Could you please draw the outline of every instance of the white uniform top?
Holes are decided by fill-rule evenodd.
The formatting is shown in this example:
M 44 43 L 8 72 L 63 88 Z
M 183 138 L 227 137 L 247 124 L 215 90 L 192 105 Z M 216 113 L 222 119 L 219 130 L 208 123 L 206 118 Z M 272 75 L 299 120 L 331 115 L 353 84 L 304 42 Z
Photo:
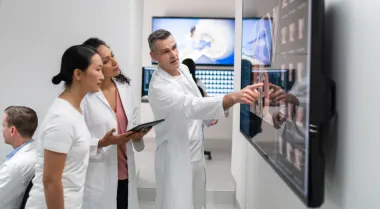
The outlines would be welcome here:
M 189 119 L 188 123 L 188 127 L 190 143 L 189 144 L 190 148 L 190 152 L 191 162 L 196 162 L 200 161 L 203 157 L 203 127 L 202 123 L 197 122 L 197 120 L 193 120 Z M 197 96 L 194 92 L 194 90 L 186 77 L 182 74 L 179 76 L 175 76 L 173 77 L 178 83 L 181 88 L 181 91 L 186 95 Z
M 45 199 L 44 188 L 42 181 L 43 177 L 44 157 L 44 149 L 55 152 L 67 154 L 66 160 L 62 176 L 62 180 L 64 199 L 64 204 L 65 208 L 75 209 L 79 209 L 82 207 L 83 197 L 83 191 L 89 158 L 90 143 L 91 137 L 83 117 L 72 105 L 65 100 L 57 98 L 51 106 L 41 126 L 40 132 L 37 138 L 38 150 L 37 163 L 35 169 L 35 177 L 33 180 L 33 184 L 26 207 L 28 209 L 43 209 L 47 208 Z

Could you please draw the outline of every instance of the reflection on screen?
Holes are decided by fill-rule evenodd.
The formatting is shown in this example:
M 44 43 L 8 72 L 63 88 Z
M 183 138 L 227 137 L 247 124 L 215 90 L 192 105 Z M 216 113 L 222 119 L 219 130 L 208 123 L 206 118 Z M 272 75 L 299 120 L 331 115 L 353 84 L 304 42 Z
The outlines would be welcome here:
M 271 65 L 272 41 L 272 19 L 267 19 L 251 18 L 249 19 L 243 19 L 242 26 L 242 58 L 249 60 L 252 64 L 259 65 Z
M 159 29 L 164 29 L 171 32 L 176 41 L 178 47 L 179 55 L 181 61 L 187 58 L 190 58 L 194 60 L 197 65 L 234 65 L 234 27 L 235 22 L 234 19 L 213 19 L 191 18 L 180 18 L 158 17 L 153 17 L 152 22 L 152 31 L 155 31 Z
M 309 16 L 307 0 L 290 1 L 264 0 L 256 5 L 265 5 L 256 9 L 269 12 L 261 20 L 255 19 L 243 20 L 243 34 L 251 35 L 243 35 L 242 50 L 242 75 L 241 88 L 254 83 L 264 83 L 264 87 L 259 89 L 260 99 L 252 105 L 241 105 L 240 131 L 260 150 L 300 193 L 307 196 L 308 186 L 308 162 L 309 86 L 309 58 L 310 54 L 308 44 L 310 37 L 307 29 Z M 273 53 L 269 52 L 273 47 Z M 268 36 L 273 33 L 273 37 Z

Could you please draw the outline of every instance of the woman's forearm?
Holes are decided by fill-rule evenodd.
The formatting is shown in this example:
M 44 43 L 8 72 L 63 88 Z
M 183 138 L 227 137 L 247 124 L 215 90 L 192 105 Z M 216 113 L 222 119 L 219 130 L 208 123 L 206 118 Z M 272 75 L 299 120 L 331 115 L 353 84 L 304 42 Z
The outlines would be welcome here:
M 47 208 L 50 209 L 64 209 L 64 199 L 63 192 L 62 181 L 61 180 L 59 180 L 54 181 L 50 181 L 44 182 L 44 189 L 46 201 Z

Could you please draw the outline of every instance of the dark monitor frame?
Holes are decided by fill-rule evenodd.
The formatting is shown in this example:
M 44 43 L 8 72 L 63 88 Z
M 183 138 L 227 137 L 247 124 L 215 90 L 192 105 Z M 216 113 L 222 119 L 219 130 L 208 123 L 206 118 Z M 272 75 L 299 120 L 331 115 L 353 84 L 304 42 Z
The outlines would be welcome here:
M 311 29 L 310 33 L 311 37 L 310 54 L 310 97 L 309 122 L 308 171 L 308 189 L 307 196 L 300 192 L 276 166 L 268 156 L 262 151 L 260 147 L 251 140 L 252 137 L 248 136 L 241 130 L 242 135 L 246 138 L 264 159 L 302 201 L 308 208 L 318 208 L 324 203 L 325 165 L 325 157 L 323 151 L 323 144 L 325 140 L 329 140 L 332 136 L 333 127 L 336 116 L 335 97 L 335 82 L 330 78 L 329 73 L 323 70 L 325 60 L 324 51 L 324 0 L 311 0 L 310 4 L 312 8 L 311 13 Z
M 208 19 L 225 20 L 235 20 L 235 18 L 233 17 L 220 17 L 202 16 L 152 16 L 151 32 L 153 32 L 153 19 L 157 18 L 174 19 Z M 220 67 L 224 66 L 229 67 L 234 66 L 234 62 L 233 64 L 200 64 L 196 63 L 197 66 L 207 66 Z M 157 61 L 156 63 L 152 58 L 152 60 L 151 64 L 153 65 L 157 65 Z M 234 47 L 236 47 L 235 45 Z
M 142 76 L 141 80 L 142 78 L 141 91 L 141 102 L 146 103 L 149 101 L 146 99 L 144 99 L 142 98 L 146 96 L 147 98 L 147 95 L 144 95 L 144 86 L 145 70 L 147 68 L 157 68 L 157 66 L 143 66 L 142 69 Z

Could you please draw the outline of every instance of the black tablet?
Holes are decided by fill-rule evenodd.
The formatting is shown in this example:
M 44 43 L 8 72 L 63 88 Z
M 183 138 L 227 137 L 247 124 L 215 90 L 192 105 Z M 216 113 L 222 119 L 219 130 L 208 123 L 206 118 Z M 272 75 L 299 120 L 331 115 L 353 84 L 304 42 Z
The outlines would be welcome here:
M 130 130 L 127 131 L 130 131 L 137 132 L 146 131 L 150 128 L 166 120 L 164 119 L 160 119 L 162 120 L 158 120 L 146 123 L 141 124 L 135 127 Z

